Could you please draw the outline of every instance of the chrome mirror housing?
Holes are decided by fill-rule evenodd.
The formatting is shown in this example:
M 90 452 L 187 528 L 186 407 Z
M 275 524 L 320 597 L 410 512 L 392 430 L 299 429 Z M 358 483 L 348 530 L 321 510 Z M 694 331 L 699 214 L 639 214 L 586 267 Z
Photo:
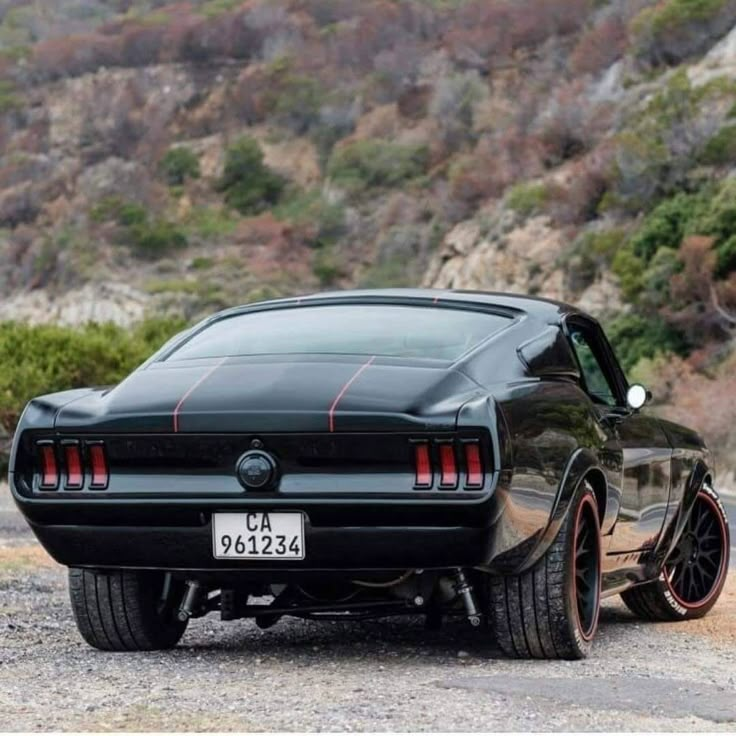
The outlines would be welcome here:
M 632 384 L 628 389 L 626 399 L 628 408 L 635 411 L 641 409 L 646 404 L 650 397 L 650 394 L 645 387 L 640 384 Z

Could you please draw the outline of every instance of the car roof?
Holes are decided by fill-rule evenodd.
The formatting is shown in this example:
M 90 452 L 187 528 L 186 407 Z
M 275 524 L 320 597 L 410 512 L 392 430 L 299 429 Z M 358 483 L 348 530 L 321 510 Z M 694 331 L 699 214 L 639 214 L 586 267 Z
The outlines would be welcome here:
M 435 304 L 441 304 L 443 300 L 499 307 L 523 313 L 549 324 L 557 324 L 566 316 L 575 314 L 587 316 L 574 306 L 561 302 L 529 295 L 510 293 L 468 290 L 416 288 L 392 288 L 331 291 L 248 304 L 226 310 L 214 316 L 220 317 L 245 312 L 259 306 L 268 304 L 290 306 L 307 305 L 311 303 L 370 302 L 389 302 L 396 300 L 426 301 Z

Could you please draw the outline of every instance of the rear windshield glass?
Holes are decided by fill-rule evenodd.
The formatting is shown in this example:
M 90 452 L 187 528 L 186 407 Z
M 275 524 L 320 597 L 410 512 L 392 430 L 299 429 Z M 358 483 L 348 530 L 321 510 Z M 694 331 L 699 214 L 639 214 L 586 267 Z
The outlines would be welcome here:
M 496 314 L 445 308 L 381 305 L 330 305 L 269 310 L 238 315 L 219 320 L 195 335 L 171 355 L 167 360 L 183 360 L 213 357 L 309 353 L 314 354 L 341 354 L 376 355 L 454 360 L 509 323 L 510 318 Z

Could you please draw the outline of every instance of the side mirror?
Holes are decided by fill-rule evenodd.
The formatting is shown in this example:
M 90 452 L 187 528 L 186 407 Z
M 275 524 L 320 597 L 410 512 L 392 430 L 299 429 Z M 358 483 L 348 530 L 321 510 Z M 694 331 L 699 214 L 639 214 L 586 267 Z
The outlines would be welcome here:
M 650 392 L 645 387 L 640 384 L 632 384 L 628 389 L 626 399 L 628 408 L 634 411 L 641 409 L 651 397 Z

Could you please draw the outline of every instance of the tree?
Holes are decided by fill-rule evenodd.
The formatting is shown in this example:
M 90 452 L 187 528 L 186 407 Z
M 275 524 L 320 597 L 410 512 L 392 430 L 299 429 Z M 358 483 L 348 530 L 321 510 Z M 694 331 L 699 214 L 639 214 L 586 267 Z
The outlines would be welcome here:
M 227 148 L 223 175 L 219 183 L 218 190 L 224 193 L 226 203 L 243 214 L 256 214 L 278 202 L 286 185 L 285 179 L 264 164 L 262 151 L 257 141 L 249 137 L 243 137 Z
M 172 186 L 179 186 L 185 183 L 186 179 L 194 179 L 199 178 L 200 174 L 199 160 L 195 153 L 189 148 L 182 146 L 177 146 L 169 149 L 162 159 L 160 164 L 160 168 L 168 184 Z

